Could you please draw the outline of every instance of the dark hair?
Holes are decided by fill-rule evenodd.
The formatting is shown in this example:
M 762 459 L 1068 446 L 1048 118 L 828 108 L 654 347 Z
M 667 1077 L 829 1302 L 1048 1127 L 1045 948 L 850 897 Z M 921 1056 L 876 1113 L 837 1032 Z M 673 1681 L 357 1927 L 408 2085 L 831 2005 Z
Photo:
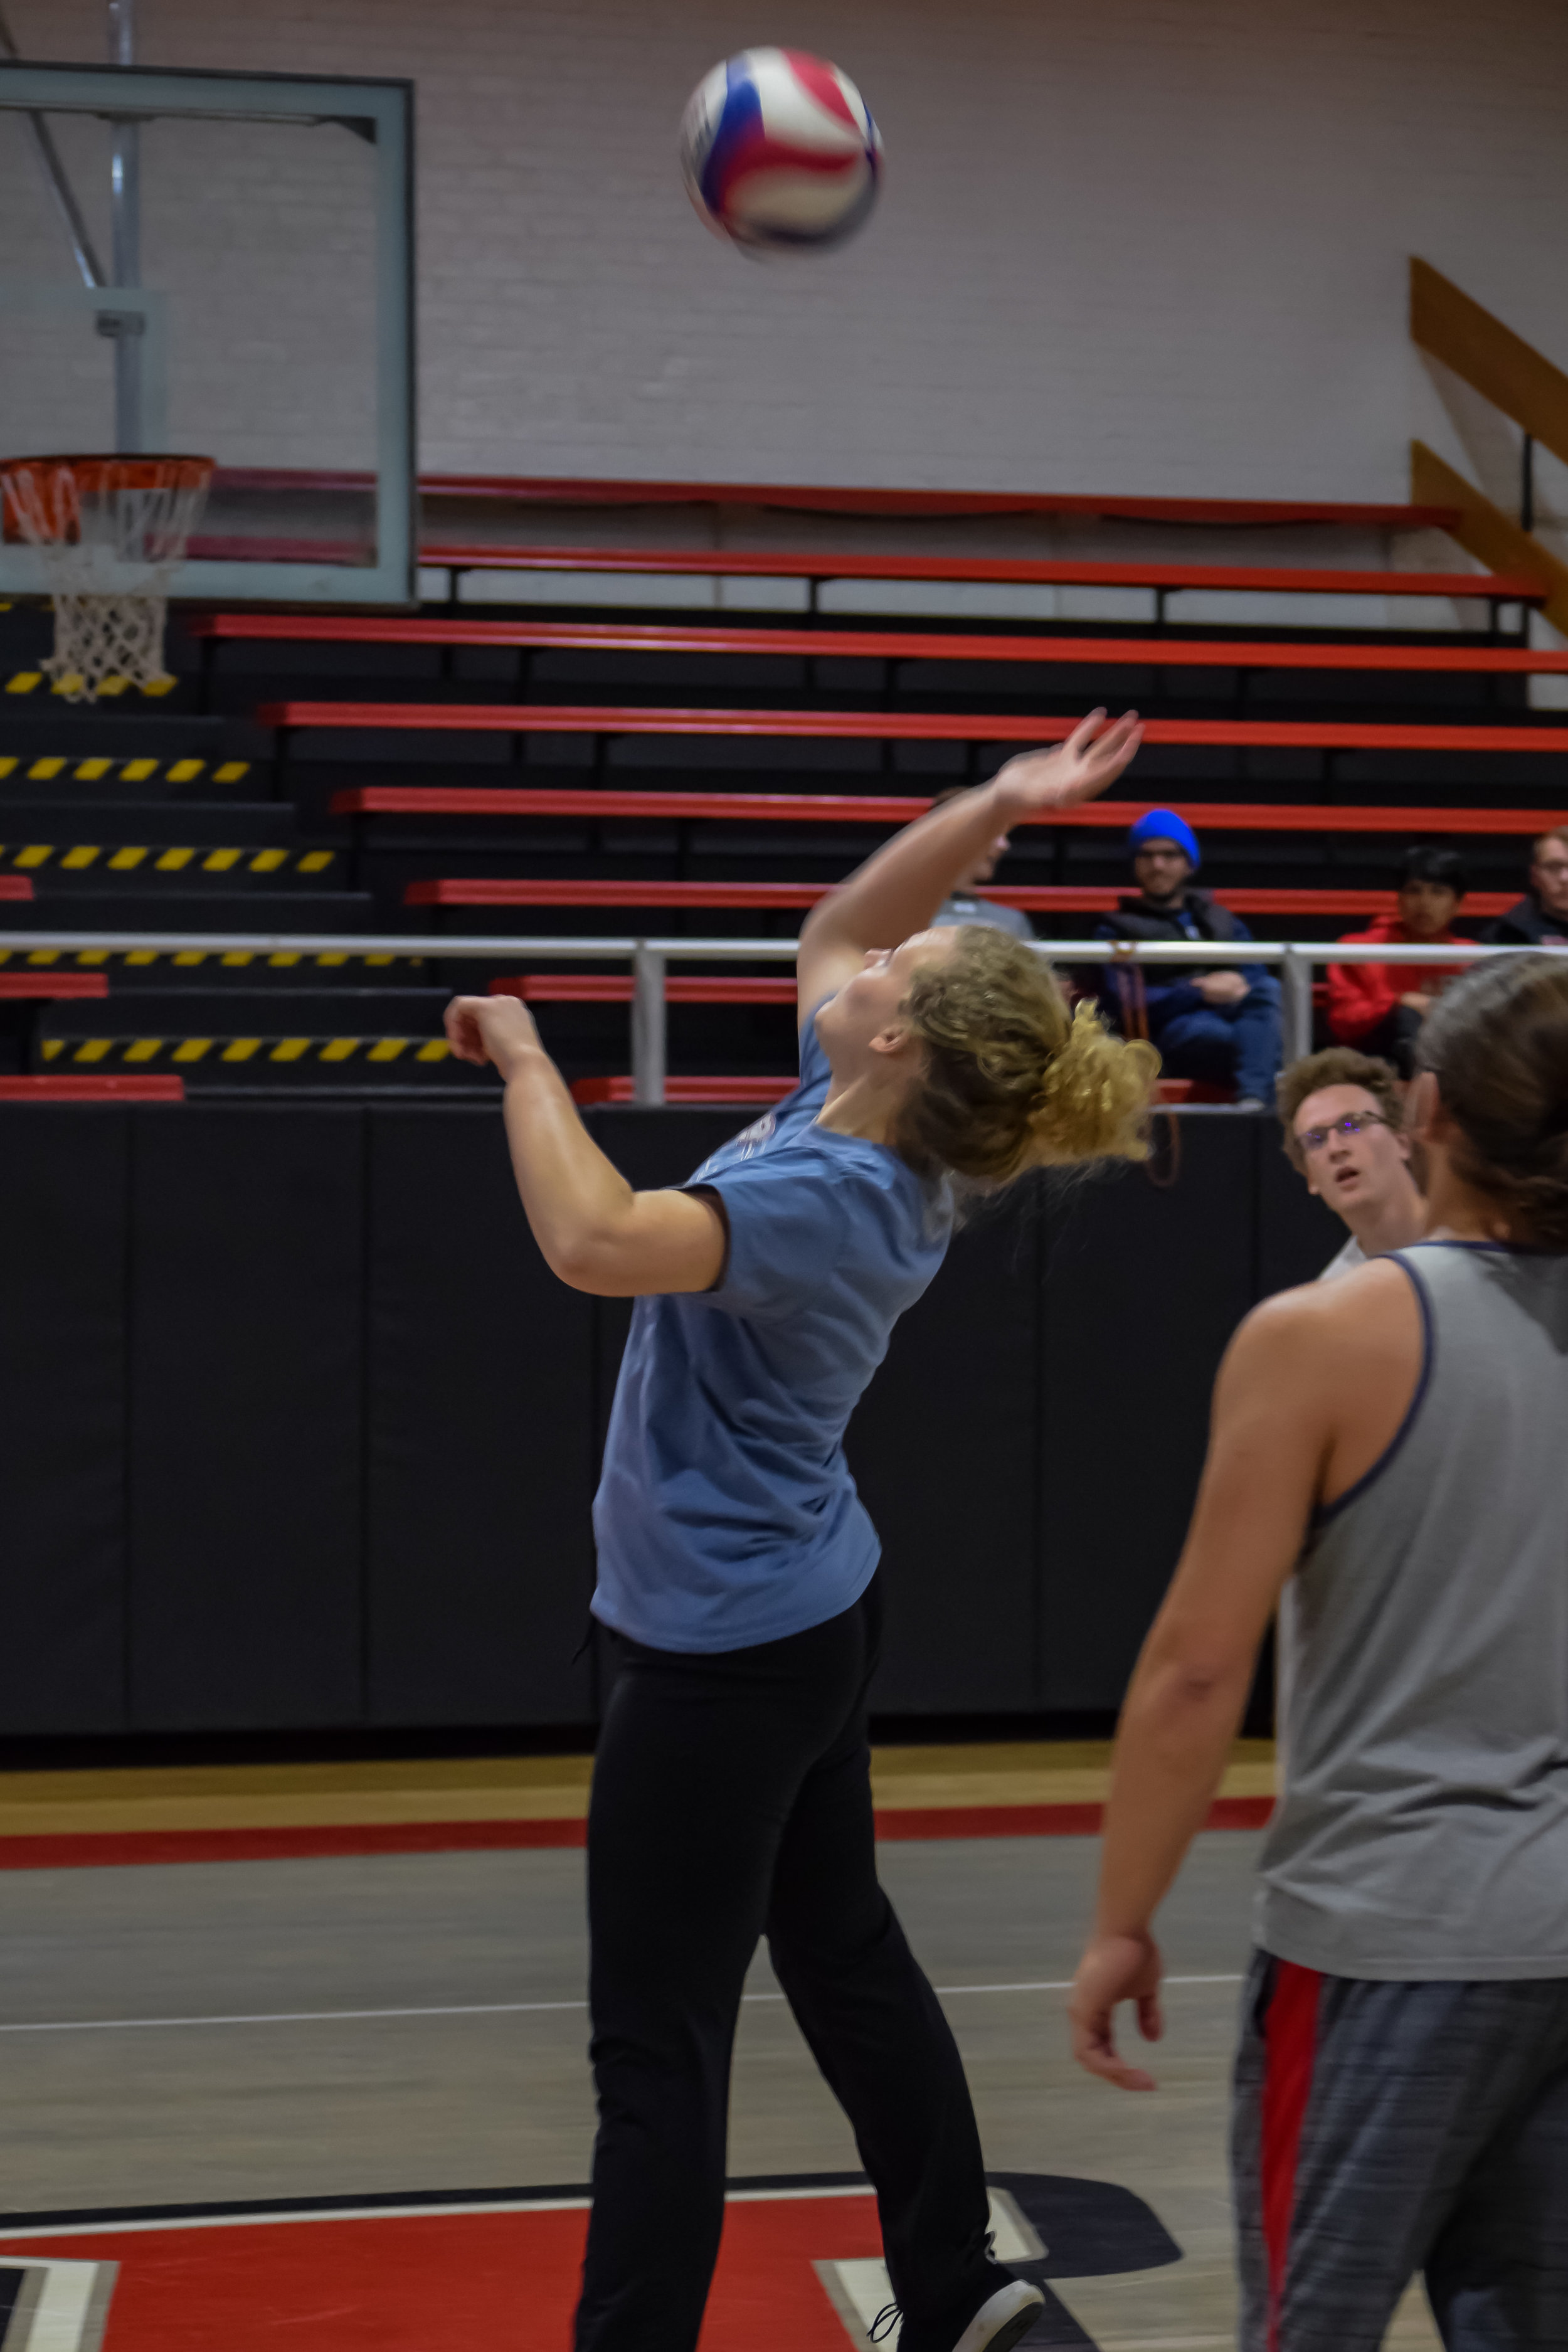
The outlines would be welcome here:
M 1451 889 L 1461 898 L 1469 886 L 1468 875 L 1461 855 L 1453 848 L 1426 845 L 1415 845 L 1405 850 L 1401 860 L 1400 887 L 1410 882 L 1424 881 Z
M 1533 954 L 1496 956 L 1473 968 L 1446 988 L 1423 1027 L 1416 1049 L 1419 1066 L 1435 1074 L 1441 1102 L 1460 1132 L 1451 1163 L 1460 1179 L 1497 1202 L 1516 1239 L 1554 1251 L 1568 1251 L 1568 960 Z
M 1276 1105 L 1283 1126 L 1285 1153 L 1299 1171 L 1305 1172 L 1305 1160 L 1294 1132 L 1294 1118 L 1302 1103 L 1311 1095 L 1335 1086 L 1355 1086 L 1373 1096 L 1388 1127 L 1397 1133 L 1403 1126 L 1403 1093 L 1395 1070 L 1386 1060 L 1361 1053 L 1352 1047 L 1335 1045 L 1296 1061 L 1282 1071 L 1277 1082 Z

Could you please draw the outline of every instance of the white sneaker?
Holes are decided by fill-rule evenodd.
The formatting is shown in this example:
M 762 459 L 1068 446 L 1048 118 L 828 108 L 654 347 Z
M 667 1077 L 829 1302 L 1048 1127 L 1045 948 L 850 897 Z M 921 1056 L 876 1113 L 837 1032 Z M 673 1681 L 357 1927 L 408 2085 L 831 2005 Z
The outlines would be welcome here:
M 1038 2287 L 1016 2278 L 992 2294 L 976 2313 L 954 2347 L 954 2352 L 1009 2352 L 1029 2331 L 1046 2301 Z

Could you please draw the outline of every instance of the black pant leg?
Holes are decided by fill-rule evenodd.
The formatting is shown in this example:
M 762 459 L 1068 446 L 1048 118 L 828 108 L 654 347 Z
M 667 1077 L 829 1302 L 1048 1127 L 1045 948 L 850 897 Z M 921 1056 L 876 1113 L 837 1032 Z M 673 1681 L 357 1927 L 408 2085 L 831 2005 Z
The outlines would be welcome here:
M 868 1637 L 865 1675 L 851 1720 L 805 1777 L 780 1845 L 766 1926 L 773 1967 L 825 2078 L 850 2118 L 864 2165 L 877 2189 L 886 2257 L 911 2348 L 931 2332 L 950 2342 L 998 2280 L 987 2259 L 988 2205 L 980 2141 L 966 2079 L 949 2024 L 877 1877 L 864 1689 L 876 1661 L 877 1606 L 874 1591 L 861 1606 Z
M 745 1973 L 762 1929 L 777 1849 L 802 1780 L 852 1705 L 858 1678 L 859 1633 L 844 1617 L 790 1641 L 714 1656 L 687 1657 L 617 1643 L 621 1669 L 609 1700 L 596 1758 L 589 1821 L 592 2051 L 599 2107 L 592 2211 L 575 2338 L 577 2352 L 694 2352 L 722 2225 L 728 2091 L 733 2032 Z

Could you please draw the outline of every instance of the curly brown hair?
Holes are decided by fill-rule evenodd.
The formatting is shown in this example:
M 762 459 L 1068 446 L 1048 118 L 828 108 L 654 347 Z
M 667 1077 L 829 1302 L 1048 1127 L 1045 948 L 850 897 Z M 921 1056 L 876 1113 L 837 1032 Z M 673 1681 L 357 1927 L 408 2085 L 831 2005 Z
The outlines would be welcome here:
M 1147 1043 L 1123 1041 L 1108 1034 L 1087 1003 L 1073 1012 L 1046 959 L 1027 944 L 992 927 L 959 926 L 952 952 L 940 962 L 916 969 L 902 1009 L 927 1052 L 926 1070 L 906 1106 L 898 1141 L 904 1157 L 921 1171 L 947 1170 L 986 1189 L 1005 1185 L 1032 1167 L 1071 1164 L 1103 1158 L 1139 1160 L 1147 1156 L 1146 1129 L 1160 1057 Z
M 1385 1060 L 1346 1046 L 1332 1046 L 1294 1062 L 1282 1071 L 1276 1085 L 1276 1106 L 1283 1126 L 1285 1153 L 1298 1171 L 1305 1174 L 1307 1162 L 1294 1134 L 1294 1118 L 1303 1101 L 1315 1093 L 1335 1086 L 1354 1086 L 1371 1094 L 1390 1128 L 1398 1133 L 1404 1122 L 1403 1090 L 1395 1069 Z
M 1418 1066 L 1435 1074 L 1440 1100 L 1458 1129 L 1458 1145 L 1449 1155 L 1456 1174 L 1496 1203 L 1515 1239 L 1552 1251 L 1568 1250 L 1568 961 L 1544 954 L 1499 956 L 1474 967 L 1445 990 L 1424 1025 L 1417 1047 Z

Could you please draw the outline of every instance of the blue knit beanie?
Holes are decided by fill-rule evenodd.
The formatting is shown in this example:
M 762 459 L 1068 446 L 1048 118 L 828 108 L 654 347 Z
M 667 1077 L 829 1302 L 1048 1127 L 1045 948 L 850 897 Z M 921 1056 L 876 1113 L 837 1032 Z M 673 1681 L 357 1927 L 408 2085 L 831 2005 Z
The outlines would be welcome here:
M 1201 852 L 1198 838 L 1184 819 L 1170 809 L 1155 809 L 1147 813 L 1131 827 L 1127 837 L 1128 854 L 1132 855 L 1149 842 L 1156 840 L 1172 842 L 1184 851 L 1195 869 L 1201 865 Z

